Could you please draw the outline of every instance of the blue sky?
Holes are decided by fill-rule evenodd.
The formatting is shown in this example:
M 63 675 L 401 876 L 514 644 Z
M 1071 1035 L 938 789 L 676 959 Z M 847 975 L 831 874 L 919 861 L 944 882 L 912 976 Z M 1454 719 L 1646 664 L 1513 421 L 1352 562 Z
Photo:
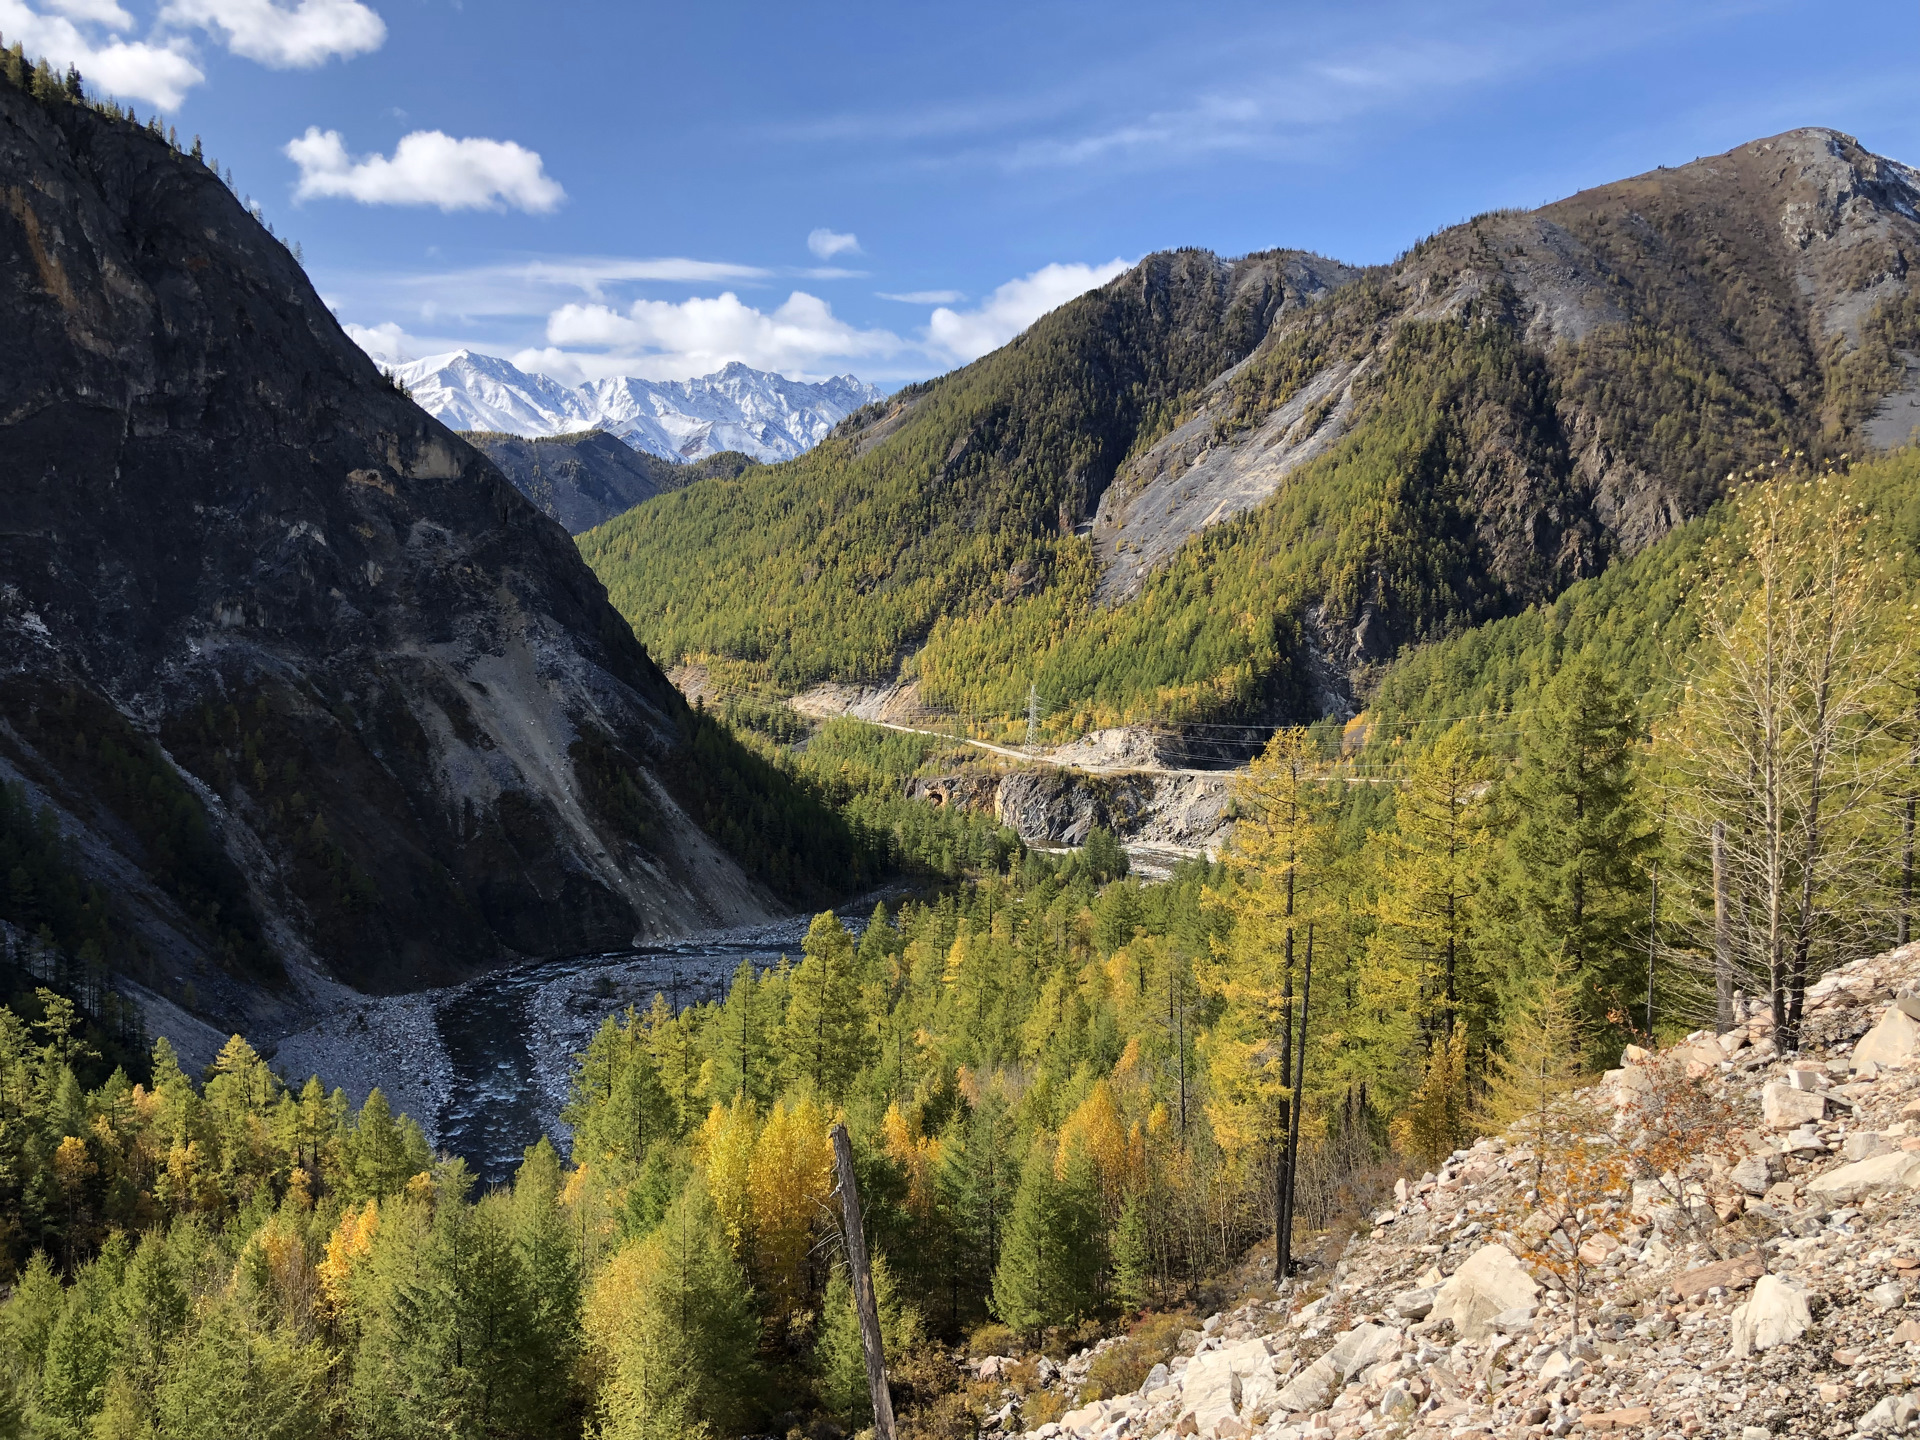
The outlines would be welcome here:
M 677 379 L 734 359 L 799 376 L 851 372 L 887 385 L 941 371 L 1002 342 L 1044 310 L 1154 249 L 1196 244 L 1226 254 L 1289 244 L 1360 262 L 1388 260 L 1422 234 L 1494 206 L 1527 205 L 1803 124 L 1835 125 L 1883 153 L 1920 164 L 1913 67 L 1920 13 L 1912 2 L 1764 3 L 1206 4 L 749 5 L 448 0 L 0 0 L 0 33 L 82 67 L 91 82 L 197 135 L 281 233 L 298 240 L 319 290 L 370 348 L 409 359 L 468 344 L 571 381 L 616 372 Z

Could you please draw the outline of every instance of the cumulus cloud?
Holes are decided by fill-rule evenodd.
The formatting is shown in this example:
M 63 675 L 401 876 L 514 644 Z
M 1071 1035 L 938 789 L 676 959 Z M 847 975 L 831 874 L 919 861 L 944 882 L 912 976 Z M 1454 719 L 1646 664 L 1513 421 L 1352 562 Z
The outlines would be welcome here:
M 189 89 L 206 78 L 180 43 L 127 42 L 113 35 L 103 42 L 89 37 L 75 22 L 114 25 L 130 24 L 132 18 L 109 0 L 66 0 L 55 7 L 59 13 L 41 13 L 19 0 L 0 0 L 0 30 L 10 42 L 18 40 L 29 55 L 43 55 L 56 68 L 78 67 L 93 88 L 130 100 L 144 100 L 169 111 L 180 106 Z
M 302 0 L 288 8 L 268 0 L 168 0 L 159 17 L 164 22 L 200 28 L 220 37 L 232 52 L 273 68 L 312 68 L 336 55 L 346 57 L 379 49 L 387 35 L 381 16 L 357 0 Z M 98 3 L 102 0 L 78 0 L 82 3 Z
M 390 365 L 403 364 L 415 358 L 411 338 L 396 322 L 387 322 L 371 327 L 348 323 L 343 327 L 350 338 L 372 357 Z
M 603 304 L 569 304 L 551 313 L 546 329 L 550 349 L 527 352 L 515 362 L 558 374 L 563 368 L 583 376 L 634 374 L 654 378 L 675 378 L 709 373 L 735 360 L 758 369 L 800 374 L 819 373 L 828 366 L 891 357 L 910 347 L 900 337 L 884 329 L 859 329 L 836 317 L 827 301 L 797 290 L 775 310 L 763 311 L 745 303 L 733 292 L 674 303 L 642 299 L 623 311 Z M 576 346 L 602 353 L 579 354 Z
M 515 143 L 476 138 L 455 138 L 438 131 L 416 131 L 400 139 L 391 159 L 377 154 L 351 158 L 340 133 L 315 126 L 283 148 L 301 171 L 294 198 L 342 197 L 368 204 L 433 205 L 443 210 L 515 208 L 532 213 L 550 213 L 566 197 L 561 185 L 546 174 L 539 154 Z
M 826 227 L 819 227 L 811 231 L 807 239 L 808 249 L 821 260 L 829 260 L 842 253 L 857 254 L 861 253 L 856 235 L 849 233 L 838 233 Z
M 927 329 L 928 342 L 935 349 L 964 362 L 974 360 L 1008 342 L 1043 315 L 1083 293 L 1102 284 L 1131 268 L 1130 262 L 1116 258 L 1104 264 L 1056 263 L 998 287 L 977 309 L 961 312 L 943 306 L 933 311 Z

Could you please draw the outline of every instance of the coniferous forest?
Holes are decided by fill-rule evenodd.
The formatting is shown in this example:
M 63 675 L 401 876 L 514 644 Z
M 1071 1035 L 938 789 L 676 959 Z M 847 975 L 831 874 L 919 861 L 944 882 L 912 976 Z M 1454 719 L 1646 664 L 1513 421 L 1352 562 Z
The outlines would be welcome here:
M 1700 522 L 1550 604 L 1410 655 L 1357 727 L 1279 730 L 1237 784 L 1238 830 L 1229 852 L 1143 885 L 1105 833 L 1067 857 L 981 842 L 923 873 L 930 889 L 853 927 L 822 912 L 789 964 L 738 973 L 720 1001 L 609 1014 L 576 1063 L 564 1138 L 531 1146 L 512 1184 L 486 1193 L 375 1093 L 356 1111 L 318 1080 L 290 1088 L 237 1036 L 203 1078 L 184 1075 L 164 1039 L 147 1056 L 115 1051 L 55 988 L 25 985 L 0 1018 L 0 1260 L 11 1292 L 0 1312 L 0 1435 L 720 1436 L 866 1424 L 866 1375 L 833 1216 L 829 1123 L 851 1130 L 894 1386 L 906 1434 L 972 1435 L 986 1400 L 958 1359 L 1135 1327 L 1089 1390 L 1132 1388 L 1180 1327 L 1140 1316 L 1177 1315 L 1276 1224 L 1276 1170 L 1293 1170 L 1292 1237 L 1338 1232 L 1389 1184 L 1606 1065 L 1631 1041 L 1692 1031 L 1735 1003 L 1770 1009 L 1789 1048 L 1808 986 L 1828 965 L 1911 937 L 1920 709 L 1911 633 L 1919 460 L 1906 453 L 1851 467 L 1767 466 Z M 816 756 L 790 762 L 843 815 L 929 759 L 928 742 L 838 722 Z M 12 825 L 16 878 L 36 873 L 34 830 Z M 776 763 L 778 725 L 735 718 Z M 825 774 L 869 776 L 830 794 Z

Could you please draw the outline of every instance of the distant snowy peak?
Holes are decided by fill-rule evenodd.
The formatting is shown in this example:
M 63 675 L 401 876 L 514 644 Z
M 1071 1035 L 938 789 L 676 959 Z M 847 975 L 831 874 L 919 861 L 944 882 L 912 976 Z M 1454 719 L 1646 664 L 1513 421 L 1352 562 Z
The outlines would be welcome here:
M 877 388 L 848 375 L 813 383 L 794 381 L 735 362 L 710 375 L 686 381 L 650 381 L 632 377 L 610 377 L 573 389 L 545 376 L 523 372 L 506 360 L 464 350 L 403 364 L 395 372 L 421 406 L 453 428 L 538 437 L 598 428 L 617 436 L 635 449 L 675 461 L 688 461 L 724 451 L 740 451 L 766 463 L 790 459 L 815 446 L 852 411 L 883 396 Z

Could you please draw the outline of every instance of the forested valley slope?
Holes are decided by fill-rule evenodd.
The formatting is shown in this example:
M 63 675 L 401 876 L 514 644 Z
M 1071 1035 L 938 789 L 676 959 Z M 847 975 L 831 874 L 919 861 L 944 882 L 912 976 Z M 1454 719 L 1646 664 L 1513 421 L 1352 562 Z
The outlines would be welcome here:
M 790 691 L 827 679 L 918 678 L 922 698 L 988 730 L 1022 724 L 1033 685 L 1057 735 L 1113 723 L 1299 719 L 1360 706 L 1381 666 L 1406 648 L 1547 599 L 1708 509 L 1734 475 L 1787 450 L 1828 456 L 1908 439 L 1920 352 L 1909 267 L 1920 246 L 1920 178 L 1833 131 L 1805 129 L 1581 193 L 1538 210 L 1489 213 L 1425 239 L 1392 264 L 1359 270 L 1288 251 L 1224 261 L 1196 250 L 1165 253 L 1046 317 L 1003 350 L 851 418 L 838 436 L 789 465 L 664 496 L 582 538 L 582 549 L 657 658 L 725 661 L 736 682 Z

